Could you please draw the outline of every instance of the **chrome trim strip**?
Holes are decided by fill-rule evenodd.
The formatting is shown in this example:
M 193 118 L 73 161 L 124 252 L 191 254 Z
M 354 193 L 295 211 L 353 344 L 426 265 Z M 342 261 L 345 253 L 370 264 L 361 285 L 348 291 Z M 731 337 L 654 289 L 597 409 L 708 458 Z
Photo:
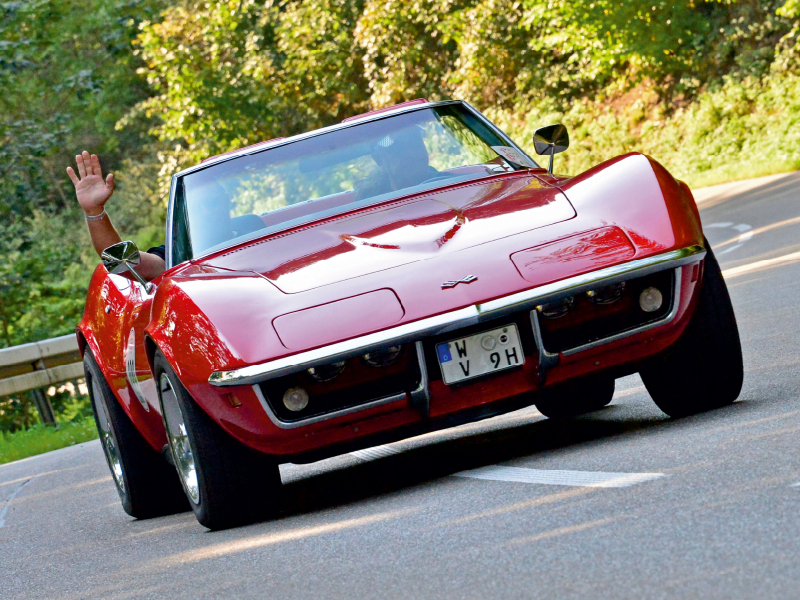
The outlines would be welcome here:
M 263 363 L 226 371 L 216 371 L 209 376 L 209 383 L 216 386 L 246 385 L 297 372 L 318 364 L 346 359 L 388 346 L 417 341 L 423 337 L 440 334 L 530 308 L 538 304 L 589 290 L 600 285 L 608 285 L 627 279 L 633 274 L 640 276 L 702 260 L 706 253 L 702 246 L 696 245 L 625 263 L 538 287 L 484 303 L 471 306 L 323 347 Z
M 535 308 L 530 311 L 530 316 L 533 334 L 536 347 L 539 353 L 538 372 L 540 383 L 544 383 L 547 371 L 558 364 L 560 358 L 559 354 L 552 354 L 548 352 L 544 346 L 542 333 L 538 318 L 538 310 Z
M 262 392 L 258 384 L 252 386 L 255 393 L 262 407 L 274 425 L 282 429 L 294 429 L 299 427 L 316 423 L 350 414 L 378 406 L 406 399 L 406 393 L 397 394 L 375 400 L 355 406 L 292 422 L 287 422 L 280 419 L 272 410 Z
M 168 201 L 168 209 L 166 223 L 165 254 L 165 270 L 169 269 L 173 266 L 172 261 L 172 250 L 173 242 L 172 238 L 173 216 L 173 210 L 177 185 L 177 176 L 172 176 Z
M 420 374 L 420 383 L 417 389 L 413 390 L 409 395 L 411 404 L 422 409 L 424 415 L 428 416 L 429 410 L 429 404 L 430 398 L 427 369 L 424 353 L 423 343 L 418 340 L 415 344 Z

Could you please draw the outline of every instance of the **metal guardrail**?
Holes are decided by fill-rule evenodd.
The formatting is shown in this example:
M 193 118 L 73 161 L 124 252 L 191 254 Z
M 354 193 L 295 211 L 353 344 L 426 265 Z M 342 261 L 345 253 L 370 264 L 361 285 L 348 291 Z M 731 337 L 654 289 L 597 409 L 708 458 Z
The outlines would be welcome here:
M 79 350 L 76 336 L 72 333 L 64 336 L 8 348 L 0 349 L 0 397 L 26 392 L 31 392 L 43 422 L 48 423 L 55 423 L 52 407 L 43 390 L 51 386 L 84 377 L 82 360 Z

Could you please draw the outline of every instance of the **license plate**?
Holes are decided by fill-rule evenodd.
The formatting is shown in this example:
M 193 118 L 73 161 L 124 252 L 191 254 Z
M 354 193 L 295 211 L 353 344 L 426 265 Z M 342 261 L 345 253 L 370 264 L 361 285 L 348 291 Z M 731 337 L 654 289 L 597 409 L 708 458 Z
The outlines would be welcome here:
M 512 324 L 506 326 L 444 343 L 438 344 L 436 348 L 444 382 L 449 385 L 490 373 L 523 365 L 525 360 L 516 325 Z

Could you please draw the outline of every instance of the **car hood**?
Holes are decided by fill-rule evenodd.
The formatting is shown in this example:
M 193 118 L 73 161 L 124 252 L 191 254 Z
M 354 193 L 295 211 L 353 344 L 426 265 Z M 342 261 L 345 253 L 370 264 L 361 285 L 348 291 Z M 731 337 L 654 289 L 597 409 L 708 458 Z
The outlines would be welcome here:
M 218 268 L 259 273 L 285 293 L 293 294 L 418 261 L 426 260 L 569 219 L 575 216 L 575 211 L 565 196 L 559 190 L 526 173 L 508 175 L 422 194 L 350 213 L 270 236 L 210 257 L 202 262 Z

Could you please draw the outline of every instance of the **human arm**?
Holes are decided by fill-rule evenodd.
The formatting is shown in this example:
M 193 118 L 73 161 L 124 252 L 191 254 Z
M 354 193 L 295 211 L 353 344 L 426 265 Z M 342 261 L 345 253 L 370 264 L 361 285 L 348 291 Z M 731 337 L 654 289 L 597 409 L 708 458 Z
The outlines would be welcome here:
M 114 176 L 110 172 L 104 180 L 98 156 L 84 152 L 76 157 L 78 173 L 71 167 L 67 167 L 67 172 L 75 187 L 77 199 L 86 216 L 87 224 L 94 250 L 100 255 L 105 248 L 122 241 L 110 218 L 105 212 L 104 206 L 114 192 L 115 184 Z M 146 252 L 140 252 L 140 263 L 135 270 L 146 280 L 151 280 L 159 276 L 165 269 L 165 262 L 160 256 Z

